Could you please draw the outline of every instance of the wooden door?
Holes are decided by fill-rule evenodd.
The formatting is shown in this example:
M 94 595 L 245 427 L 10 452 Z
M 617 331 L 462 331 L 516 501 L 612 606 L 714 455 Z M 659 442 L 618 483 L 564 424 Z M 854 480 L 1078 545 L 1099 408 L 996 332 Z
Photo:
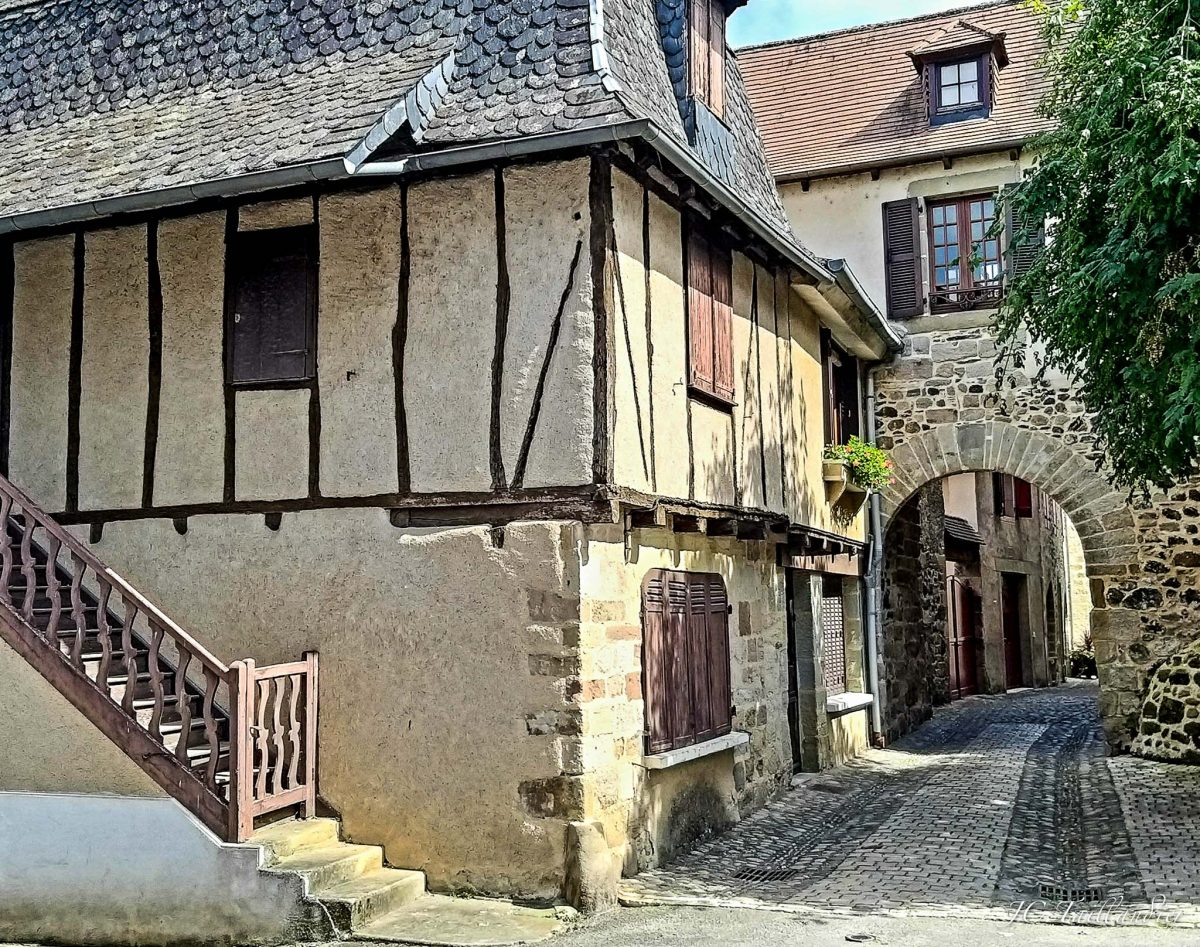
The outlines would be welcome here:
M 949 613 L 947 625 L 947 638 L 950 680 L 950 696 L 952 700 L 978 693 L 977 660 L 980 630 L 980 602 L 978 594 L 966 583 L 953 577 L 948 580 L 948 593 Z
M 1010 689 L 1023 686 L 1024 682 L 1021 642 L 1020 600 L 1023 580 L 1021 576 L 1003 573 L 1001 588 L 1001 603 L 1005 661 L 1006 687 Z
M 786 582 L 787 655 L 788 691 L 787 716 L 792 749 L 793 772 L 802 771 L 802 755 L 799 710 L 796 628 L 793 572 L 788 568 L 785 572 Z

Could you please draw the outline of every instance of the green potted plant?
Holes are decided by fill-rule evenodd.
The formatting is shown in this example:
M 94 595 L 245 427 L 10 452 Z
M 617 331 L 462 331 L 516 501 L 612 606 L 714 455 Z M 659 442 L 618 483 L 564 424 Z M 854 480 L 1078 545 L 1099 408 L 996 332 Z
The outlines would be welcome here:
M 852 436 L 846 444 L 828 446 L 824 452 L 823 473 L 828 501 L 835 504 L 844 497 L 852 502 L 855 513 L 871 491 L 879 491 L 891 483 L 893 464 L 884 450 L 866 442 L 856 436 Z

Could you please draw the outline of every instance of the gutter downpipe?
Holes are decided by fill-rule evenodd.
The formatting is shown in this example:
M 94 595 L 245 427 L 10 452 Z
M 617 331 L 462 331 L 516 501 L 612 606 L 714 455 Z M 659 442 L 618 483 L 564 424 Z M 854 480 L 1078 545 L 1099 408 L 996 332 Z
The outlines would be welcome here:
M 872 492 L 869 499 L 870 515 L 870 530 L 869 561 L 867 579 L 867 633 L 865 637 L 867 648 L 868 688 L 873 697 L 871 705 L 871 719 L 875 745 L 882 746 L 885 738 L 883 729 L 879 675 L 879 655 L 881 651 L 879 606 L 880 602 L 883 543 L 881 523 L 881 501 L 878 492 Z M 875 380 L 876 366 L 867 370 L 867 430 L 869 443 L 874 444 L 876 437 L 876 405 Z

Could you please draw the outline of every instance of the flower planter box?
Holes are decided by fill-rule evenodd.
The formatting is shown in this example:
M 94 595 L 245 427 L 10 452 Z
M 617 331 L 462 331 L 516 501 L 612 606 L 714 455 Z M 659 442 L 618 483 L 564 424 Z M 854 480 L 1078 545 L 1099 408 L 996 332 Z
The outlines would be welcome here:
M 854 516 L 862 506 L 870 492 L 852 481 L 847 463 L 842 460 L 833 460 L 825 459 L 823 463 L 823 475 L 828 503 L 835 505 L 846 515 Z

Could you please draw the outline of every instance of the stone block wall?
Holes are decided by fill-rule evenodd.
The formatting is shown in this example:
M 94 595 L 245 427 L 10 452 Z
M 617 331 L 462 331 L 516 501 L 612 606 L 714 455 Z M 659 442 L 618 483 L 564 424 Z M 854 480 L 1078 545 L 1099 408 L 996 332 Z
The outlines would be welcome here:
M 1051 373 L 1039 378 L 1032 353 L 1007 376 L 1002 389 L 996 388 L 997 348 L 988 313 L 968 313 L 918 319 L 900 327 L 906 332 L 904 353 L 877 374 L 877 406 L 881 446 L 891 450 L 896 465 L 895 482 L 883 495 L 883 518 L 890 521 L 922 486 L 949 474 L 973 470 L 1003 471 L 1030 481 L 1060 504 L 1079 532 L 1095 609 L 1091 618 L 1101 684 L 1101 710 L 1112 745 L 1127 748 L 1135 731 L 1149 679 L 1158 664 L 1194 641 L 1200 612 L 1200 483 L 1187 484 L 1137 503 L 1109 482 L 1082 403 L 1067 378 Z

